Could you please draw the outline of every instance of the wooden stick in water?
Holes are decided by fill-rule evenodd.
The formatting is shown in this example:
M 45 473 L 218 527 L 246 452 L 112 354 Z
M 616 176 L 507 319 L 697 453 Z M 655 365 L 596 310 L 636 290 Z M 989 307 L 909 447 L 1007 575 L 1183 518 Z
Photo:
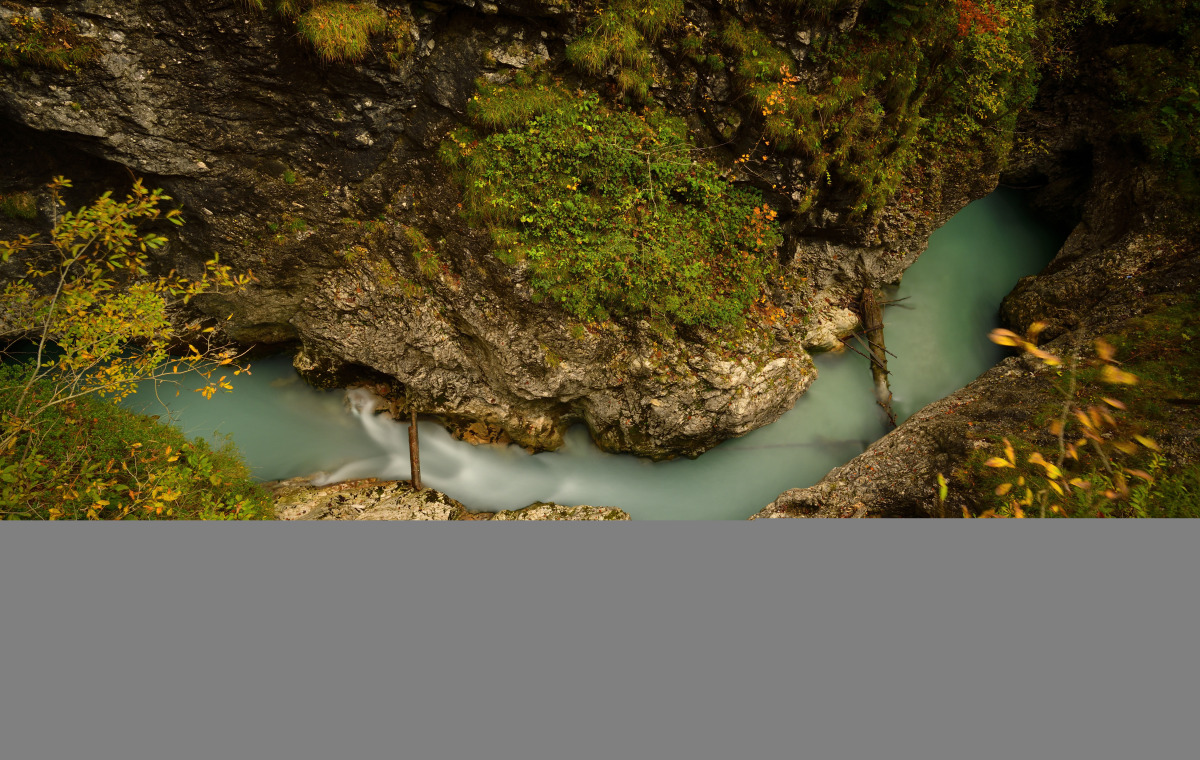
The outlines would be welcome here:
M 414 406 L 410 403 L 410 422 L 409 437 L 411 480 L 413 489 L 418 491 L 422 490 L 420 471 L 420 465 L 419 446 L 417 426 L 417 415 Z

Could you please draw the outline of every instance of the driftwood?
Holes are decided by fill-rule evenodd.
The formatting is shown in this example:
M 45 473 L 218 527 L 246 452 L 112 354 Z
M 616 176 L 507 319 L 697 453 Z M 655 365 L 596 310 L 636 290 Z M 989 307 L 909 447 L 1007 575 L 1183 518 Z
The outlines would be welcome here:
M 408 431 L 410 455 L 410 478 L 413 489 L 417 491 L 422 490 L 420 471 L 420 459 L 416 409 L 407 393 L 406 398 L 410 413 L 410 426 Z
M 868 348 L 873 378 L 876 401 L 885 412 L 892 427 L 896 427 L 896 421 L 892 406 L 892 396 L 888 382 L 887 357 L 890 353 L 886 350 L 883 330 L 882 309 L 876 290 L 868 288 L 864 289 L 861 300 L 861 317 Z

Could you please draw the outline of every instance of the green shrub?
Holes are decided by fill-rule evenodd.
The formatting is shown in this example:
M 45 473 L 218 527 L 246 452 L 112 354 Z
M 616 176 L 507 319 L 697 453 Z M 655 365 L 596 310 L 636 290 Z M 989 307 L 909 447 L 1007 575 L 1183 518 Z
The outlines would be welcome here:
M 0 194 L 0 213 L 14 219 L 33 220 L 37 218 L 38 213 L 35 195 L 26 192 L 6 194 Z
M 505 125 L 500 131 L 482 135 L 466 127 L 453 133 L 439 151 L 463 187 L 463 209 L 471 222 L 491 229 L 497 257 L 511 264 L 526 260 L 535 297 L 552 299 L 576 317 L 595 321 L 613 317 L 645 317 L 718 327 L 740 324 L 776 266 L 774 252 L 781 240 L 774 216 L 755 191 L 736 187 L 690 143 L 684 123 L 655 109 L 640 115 L 608 108 L 595 93 L 570 93 L 546 78 L 513 87 L 481 84 L 470 113 L 478 126 Z M 518 126 L 516 113 L 535 113 Z
M 252 480 L 248 469 L 231 444 L 214 449 L 202 440 L 189 441 L 177 428 L 122 409 L 111 401 L 84 395 L 68 403 L 49 407 L 38 419 L 37 425 L 23 431 L 12 447 L 0 453 L 0 515 L 8 519 L 269 519 L 273 516 L 270 496 Z M 9 415 L 32 367 L 10 364 L 0 369 L 0 416 Z M 36 381 L 32 390 L 34 402 L 55 392 L 51 380 Z
M 909 172 L 922 163 L 921 170 L 978 165 L 1005 155 L 1009 147 L 1018 112 L 1034 95 L 1035 70 L 1031 46 L 1036 27 L 1030 0 L 997 0 L 993 3 L 910 3 L 897 0 L 867 0 L 860 12 L 860 23 L 847 33 L 826 35 L 813 45 L 811 59 L 819 73 L 801 76 L 795 60 L 762 32 L 734 20 L 726 24 L 720 38 L 741 90 L 751 101 L 763 135 L 758 146 L 806 158 L 804 211 L 821 191 L 848 204 L 854 213 L 869 214 L 888 204 Z M 825 17 L 841 6 L 834 1 L 803 4 Z

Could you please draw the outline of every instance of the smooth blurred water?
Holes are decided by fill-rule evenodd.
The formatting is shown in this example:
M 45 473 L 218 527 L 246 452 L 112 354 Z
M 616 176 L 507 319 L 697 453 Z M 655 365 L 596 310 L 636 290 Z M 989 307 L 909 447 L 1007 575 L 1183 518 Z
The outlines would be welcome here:
M 831 469 L 856 456 L 885 431 L 882 415 L 875 404 L 866 360 L 850 352 L 816 357 L 819 377 L 808 392 L 776 423 L 722 444 L 697 459 L 654 463 L 634 457 L 607 454 L 594 447 L 582 425 L 569 432 L 562 450 L 532 455 L 516 447 L 473 446 L 453 439 L 435 422 L 419 422 L 423 481 L 477 510 L 519 508 L 536 501 L 621 507 L 637 519 L 745 519 L 787 489 L 812 485 Z M 908 271 L 894 297 L 909 299 L 884 311 L 896 410 L 900 419 L 968 383 L 1003 354 L 985 338 L 995 323 L 998 303 L 1021 276 L 1036 273 L 1050 260 L 1060 241 L 1030 216 L 1016 193 L 999 191 L 965 208 L 931 237 L 928 251 Z M 190 435 L 228 435 L 238 444 L 259 479 L 272 480 L 324 471 L 330 480 L 373 476 L 399 479 L 408 478 L 407 424 L 349 409 L 344 392 L 319 392 L 300 381 L 285 356 L 255 362 L 252 376 L 233 378 L 234 392 L 205 401 L 189 388 L 159 391 L 160 402 L 148 388 L 127 401 L 129 408 L 174 419 Z

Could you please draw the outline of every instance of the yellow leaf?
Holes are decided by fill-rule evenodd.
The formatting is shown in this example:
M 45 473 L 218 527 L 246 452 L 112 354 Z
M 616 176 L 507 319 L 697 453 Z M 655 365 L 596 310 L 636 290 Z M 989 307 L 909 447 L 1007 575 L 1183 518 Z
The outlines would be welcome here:
M 1154 483 L 1154 478 L 1146 471 L 1139 469 L 1135 469 L 1125 468 L 1125 472 L 1142 479 L 1150 483 Z
M 1004 329 L 995 329 L 989 335 L 989 340 L 999 345 L 1016 347 L 1022 343 L 1021 339 L 1014 332 Z
M 998 468 L 1013 467 L 1014 465 L 1002 458 L 998 457 L 994 457 L 987 460 L 984 464 L 989 467 Z
M 1027 333 L 1030 338 L 1035 338 L 1048 327 L 1048 323 L 1044 321 L 1037 321 L 1029 326 Z
M 1001 496 L 1005 495 L 1012 489 L 1013 485 L 1012 483 L 1003 483 L 995 489 L 995 494 Z
M 1135 435 L 1134 439 L 1143 446 L 1154 451 L 1161 451 L 1161 450 L 1157 443 L 1151 439 L 1140 435 Z
M 1029 353 L 1038 358 L 1042 359 L 1043 363 L 1049 366 L 1059 366 L 1063 364 L 1061 358 L 1057 356 L 1032 346 L 1026 346 Z
M 1101 360 L 1108 362 L 1113 360 L 1115 356 L 1115 348 L 1103 340 L 1097 339 L 1094 344 L 1096 349 L 1097 354 Z
M 1109 405 L 1117 409 L 1122 410 L 1126 410 L 1126 405 L 1122 402 L 1116 399 L 1105 397 L 1101 399 Z
M 1105 365 L 1102 369 L 1100 375 L 1101 381 L 1111 384 L 1121 384 L 1132 385 L 1136 384 L 1138 380 L 1136 375 L 1122 370 L 1112 365 Z
M 1062 488 L 1055 481 L 1051 480 L 1052 481 L 1048 481 L 1050 487 L 1057 493 L 1061 496 L 1065 495 Z
M 1005 452 L 1006 458 L 1011 465 L 1015 467 L 1016 461 L 1015 451 L 1007 438 L 1004 438 Z
M 1111 444 L 1112 446 L 1123 453 L 1131 455 L 1137 453 L 1137 447 L 1132 442 L 1124 440 L 1114 440 Z

